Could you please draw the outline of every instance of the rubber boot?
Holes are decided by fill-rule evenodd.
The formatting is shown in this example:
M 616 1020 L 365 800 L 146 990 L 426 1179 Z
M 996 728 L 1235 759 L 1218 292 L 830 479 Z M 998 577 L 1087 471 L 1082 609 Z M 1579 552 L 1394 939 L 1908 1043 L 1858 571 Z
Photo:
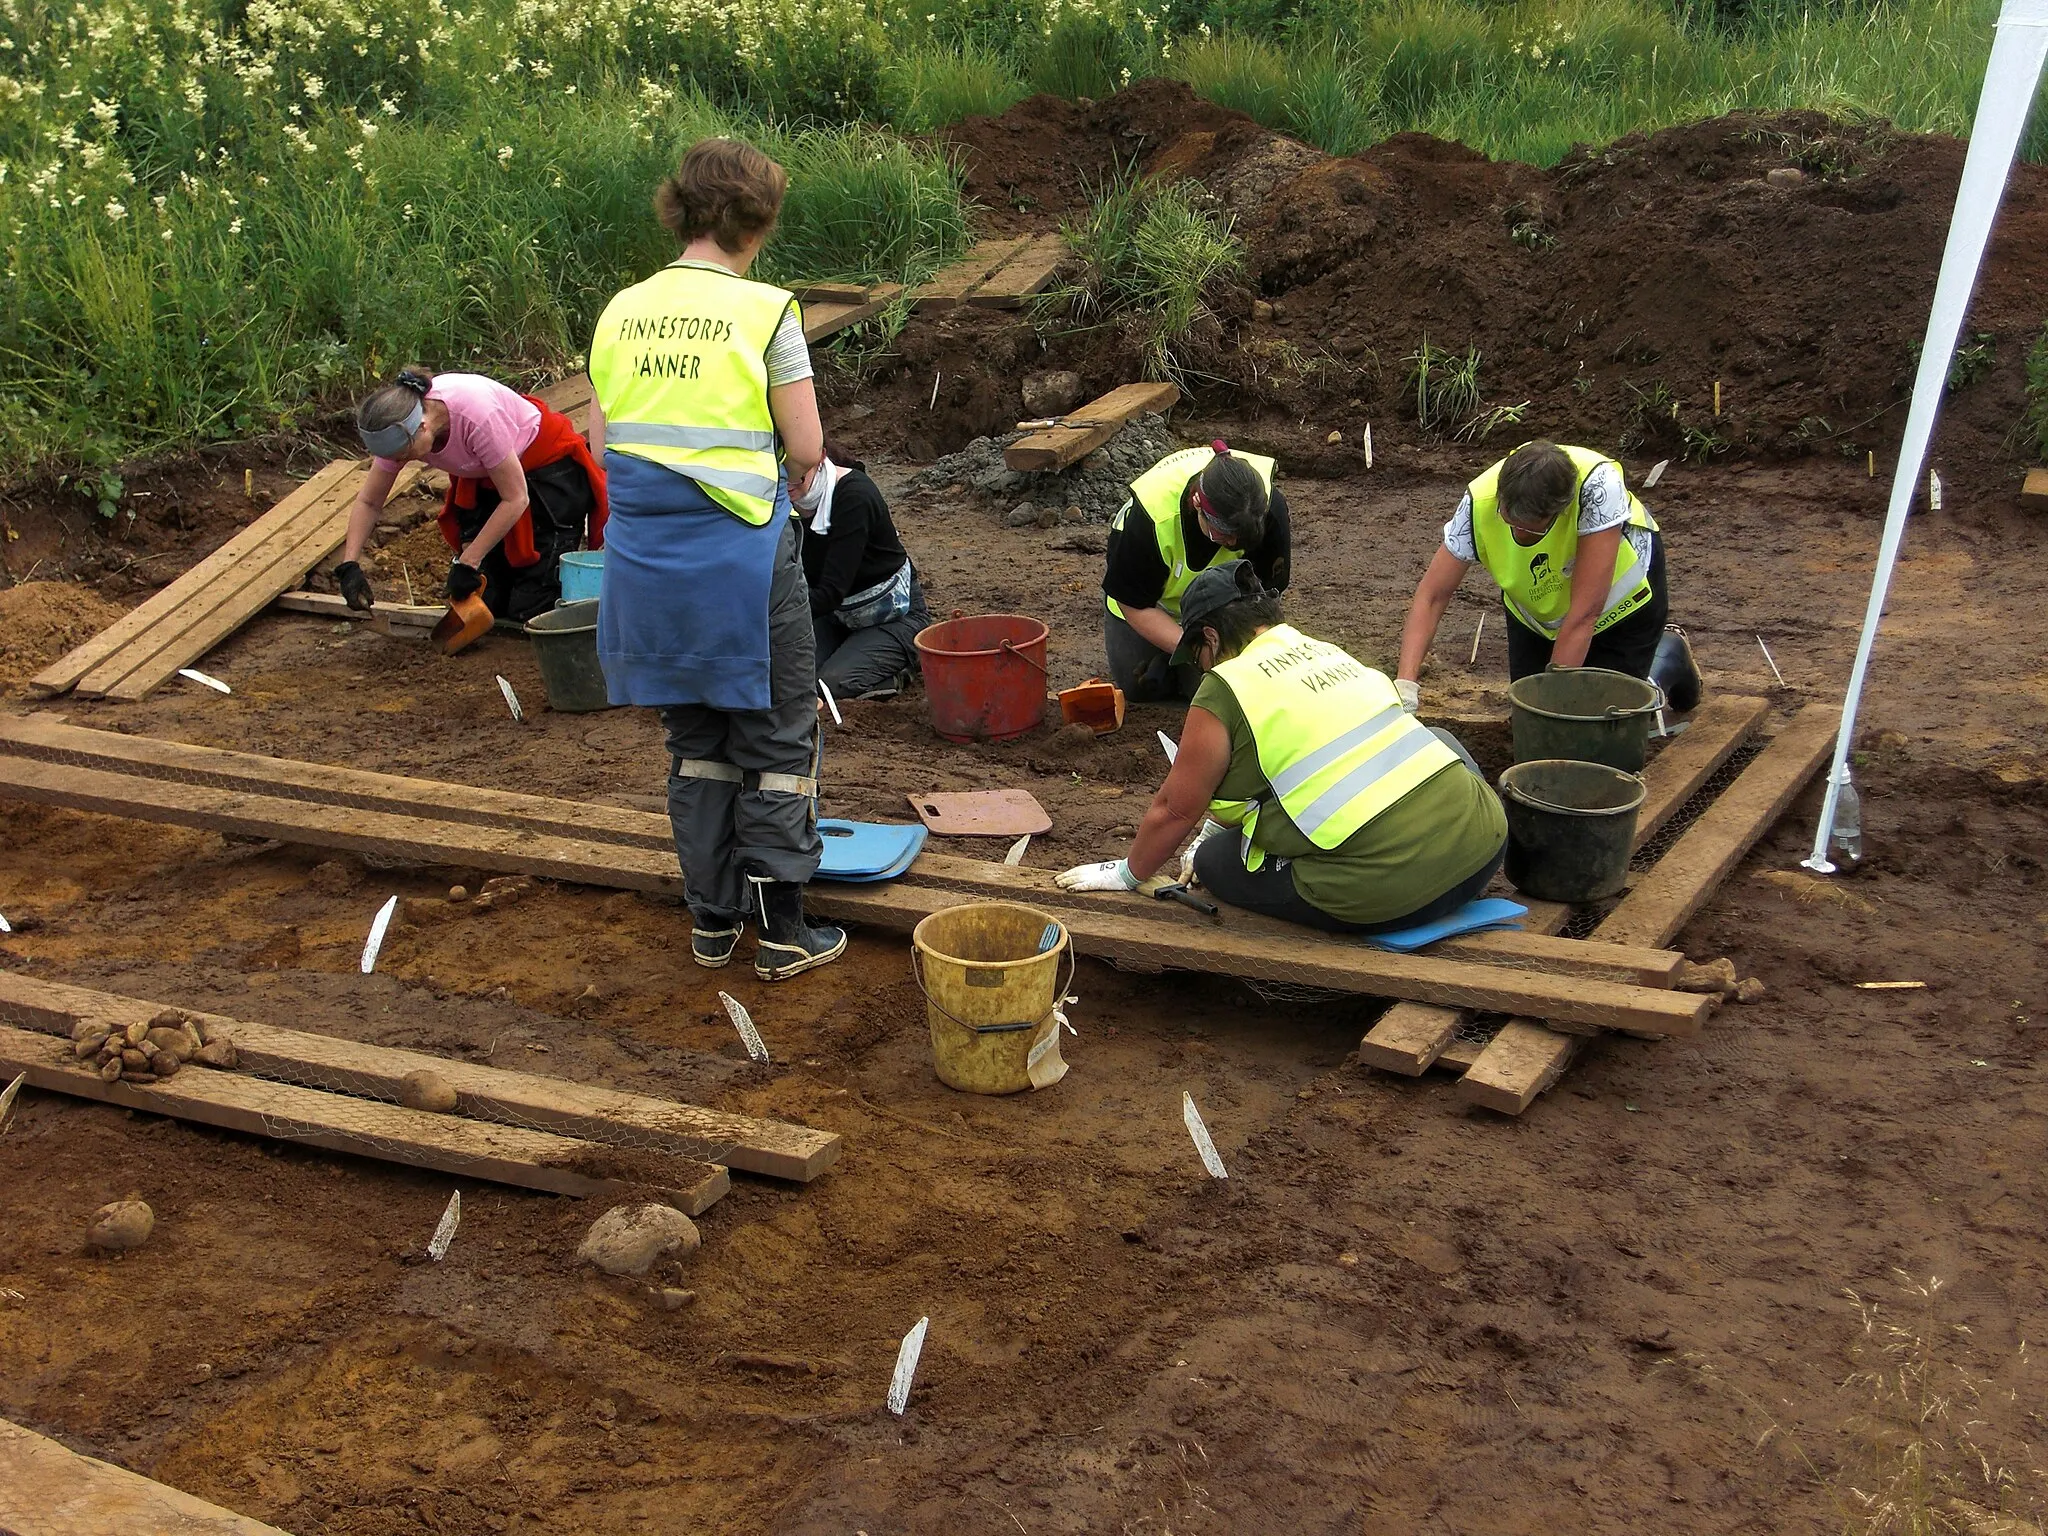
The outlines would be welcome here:
M 803 885 L 751 878 L 761 913 L 761 928 L 755 961 L 756 976 L 763 981 L 781 981 L 836 959 L 846 950 L 846 933 L 834 927 L 812 927 L 803 913 Z
M 1656 648 L 1648 679 L 1663 691 L 1667 709 L 1684 714 L 1698 706 L 1702 692 L 1702 678 L 1687 637 L 1678 626 L 1666 626 Z
M 699 966 L 709 969 L 721 969 L 731 960 L 743 930 L 743 921 L 737 917 L 725 922 L 715 918 L 698 918 L 694 913 L 691 940 L 692 957 Z

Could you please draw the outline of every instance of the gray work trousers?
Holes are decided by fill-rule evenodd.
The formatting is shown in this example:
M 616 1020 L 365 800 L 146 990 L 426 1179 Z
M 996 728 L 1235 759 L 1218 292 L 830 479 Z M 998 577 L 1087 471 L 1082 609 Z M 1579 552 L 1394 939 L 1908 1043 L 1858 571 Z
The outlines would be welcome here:
M 919 672 L 920 662 L 914 637 L 932 623 L 921 587 L 912 579 L 910 613 L 880 625 L 851 630 L 828 612 L 813 616 L 818 675 L 838 700 L 894 697 L 907 678 Z
M 814 795 L 760 784 L 763 773 L 816 782 L 821 739 L 817 720 L 813 635 L 806 582 L 800 565 L 798 524 L 790 518 L 778 548 L 769 597 L 771 707 L 765 710 L 727 711 L 694 704 L 672 705 L 659 711 L 671 757 L 668 804 L 688 905 L 699 927 L 732 927 L 754 907 L 745 879 L 749 872 L 779 882 L 807 883 L 823 856 Z
M 1169 656 L 1140 635 L 1127 621 L 1104 608 L 1104 647 L 1109 679 L 1124 691 L 1127 702 L 1142 703 L 1191 700 L 1202 675 L 1198 665 L 1169 666 Z

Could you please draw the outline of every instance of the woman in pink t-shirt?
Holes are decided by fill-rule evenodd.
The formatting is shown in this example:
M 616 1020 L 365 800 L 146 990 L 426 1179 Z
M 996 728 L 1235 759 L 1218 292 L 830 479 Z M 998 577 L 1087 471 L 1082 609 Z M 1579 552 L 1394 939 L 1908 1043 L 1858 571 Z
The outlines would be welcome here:
M 580 546 L 587 534 L 593 546 L 600 544 L 605 505 L 603 480 L 573 424 L 543 403 L 480 375 L 409 369 L 364 400 L 358 411 L 358 433 L 376 458 L 352 506 L 338 579 L 349 606 L 366 610 L 375 600 L 358 559 L 402 465 L 417 460 L 448 474 L 449 490 L 441 517 L 442 531 L 455 554 L 445 588 L 450 599 L 481 593 L 494 615 L 522 621 L 552 606 L 559 597 L 559 556 Z

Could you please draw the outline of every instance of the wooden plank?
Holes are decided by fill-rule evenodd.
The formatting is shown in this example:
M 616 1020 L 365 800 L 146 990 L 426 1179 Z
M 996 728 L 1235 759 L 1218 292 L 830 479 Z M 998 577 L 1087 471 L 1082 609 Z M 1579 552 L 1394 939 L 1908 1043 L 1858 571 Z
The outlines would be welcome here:
M 393 628 L 423 632 L 430 631 L 448 611 L 445 606 L 416 605 L 378 600 L 373 609 L 367 611 L 351 609 L 340 595 L 307 591 L 288 591 L 274 600 L 273 606 L 280 610 L 312 615 L 332 620 L 381 622 Z
M 1840 715 L 1837 706 L 1809 705 L 1791 720 L 1595 929 L 1594 938 L 1616 942 L 1662 945 L 1673 939 L 1788 806 L 1831 754 Z
M 240 1070 L 297 1084 L 386 1100 L 396 1099 L 405 1074 L 421 1069 L 436 1072 L 457 1092 L 459 1114 L 616 1145 L 644 1146 L 771 1177 L 808 1182 L 838 1161 L 843 1147 L 840 1135 L 779 1121 L 717 1111 L 685 1103 L 206 1013 L 208 1027 L 233 1039 L 240 1057 Z M 154 1017 L 169 1005 L 0 971 L 0 1020 L 66 1036 L 77 1021 L 88 1017 L 116 1026 Z
M 1709 699 L 1695 712 L 1689 730 L 1664 746 L 1644 771 L 1647 793 L 1639 810 L 1632 851 L 1645 845 L 1759 728 L 1769 712 L 1769 702 L 1761 698 L 1731 695 Z
M 860 304 L 868 300 L 877 284 L 866 282 L 824 281 L 792 285 L 791 292 L 805 306 L 816 304 Z
M 1071 251 L 1061 235 L 1053 233 L 1037 236 L 979 286 L 967 294 L 965 301 L 969 306 L 996 309 L 1015 309 L 1048 287 Z
M 1514 1018 L 1485 1046 L 1457 1084 L 1459 1096 L 1466 1102 L 1507 1115 L 1520 1115 L 1534 1098 L 1555 1082 L 1584 1044 L 1580 1037 L 1558 1033 L 1531 1019 Z
M 77 1062 L 67 1040 L 0 1025 L 0 1072 L 26 1074 L 28 1086 L 225 1129 L 487 1181 L 576 1197 L 626 1198 L 652 1188 L 692 1216 L 714 1204 L 730 1188 L 726 1169 L 647 1151 L 628 1152 L 577 1138 L 438 1114 L 196 1066 L 149 1086 L 102 1082 L 96 1071 Z M 646 1167 L 626 1182 L 602 1172 L 625 1158 Z
M 1398 1002 L 1392 1005 L 1362 1040 L 1357 1056 L 1361 1064 L 1407 1076 L 1422 1076 L 1452 1042 L 1464 1016 L 1459 1010 L 1409 1002 Z
M 1026 436 L 1004 450 L 1005 466 L 1014 471 L 1062 470 L 1109 440 L 1127 421 L 1143 413 L 1168 411 L 1179 399 L 1179 390 L 1171 384 L 1141 383 L 1121 386 L 1065 417 L 1066 424 Z
M 834 303 L 803 307 L 804 333 L 807 341 L 819 342 L 878 315 L 903 294 L 900 284 L 883 284 L 871 289 L 866 299 L 856 303 Z
M 1678 1035 L 1696 1034 L 1714 999 L 1606 981 L 1329 943 L 1312 934 L 1285 943 L 1214 927 L 1194 931 L 1105 912 L 1075 909 L 1061 914 L 1081 953 L 1230 976 L 1300 982 L 1339 990 Z M 681 893 L 673 853 L 327 806 L 6 757 L 0 759 L 0 794 L 78 809 L 415 860 L 610 886 Z M 809 889 L 808 902 L 817 915 L 907 930 L 924 917 L 974 898 L 971 894 L 902 885 L 868 886 L 817 884 Z
M 2048 469 L 2034 468 L 2027 471 L 2020 497 L 2021 506 L 2033 510 L 2048 510 Z
M 9 1536 L 113 1536 L 117 1533 L 158 1533 L 179 1536 L 288 1536 L 281 1529 L 226 1509 L 136 1473 L 78 1453 L 10 1421 L 0 1420 L 0 1531 Z
M 0 718 L 0 753 L 243 790 L 253 793 L 607 842 L 664 852 L 672 847 L 673 832 L 665 815 L 332 767 L 76 727 L 37 716 Z M 1671 987 L 1685 958 L 1679 952 L 1554 938 L 1532 932 L 1501 931 L 1453 938 L 1430 947 L 1432 955 L 1602 976 L 1658 987 Z M 1059 890 L 1050 871 L 926 852 L 920 854 L 905 879 L 908 883 L 1024 900 L 1057 908 L 1110 909 L 1187 929 L 1193 943 L 1214 924 L 1185 908 L 1118 892 L 1080 895 Z M 1233 908 L 1225 919 L 1232 929 L 1296 943 L 1307 937 L 1299 926 Z M 1328 943 L 1367 948 L 1361 940 L 1329 935 Z
M 245 555 L 317 503 L 357 461 L 338 460 L 322 468 L 272 508 L 164 588 L 30 680 L 30 689 L 43 697 L 68 691 L 87 673 L 174 612 L 191 596 L 239 561 Z
M 961 261 L 941 271 L 929 282 L 915 289 L 912 294 L 913 312 L 924 313 L 954 307 L 963 302 L 968 293 L 984 283 L 1005 264 L 1022 253 L 1032 240 L 1029 236 L 977 243 Z

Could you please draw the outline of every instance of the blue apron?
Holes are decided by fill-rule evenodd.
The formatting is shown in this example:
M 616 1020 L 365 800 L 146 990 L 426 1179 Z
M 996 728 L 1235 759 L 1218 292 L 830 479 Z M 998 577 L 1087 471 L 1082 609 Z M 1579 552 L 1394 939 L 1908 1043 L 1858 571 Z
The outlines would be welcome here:
M 772 707 L 768 614 L 772 572 L 789 513 L 786 479 L 778 487 L 774 515 L 760 528 L 748 524 L 712 500 L 688 476 L 631 455 L 608 451 L 605 459 L 610 505 L 598 622 L 598 650 L 611 704 L 642 706 L 698 705 L 726 711 L 763 711 Z

